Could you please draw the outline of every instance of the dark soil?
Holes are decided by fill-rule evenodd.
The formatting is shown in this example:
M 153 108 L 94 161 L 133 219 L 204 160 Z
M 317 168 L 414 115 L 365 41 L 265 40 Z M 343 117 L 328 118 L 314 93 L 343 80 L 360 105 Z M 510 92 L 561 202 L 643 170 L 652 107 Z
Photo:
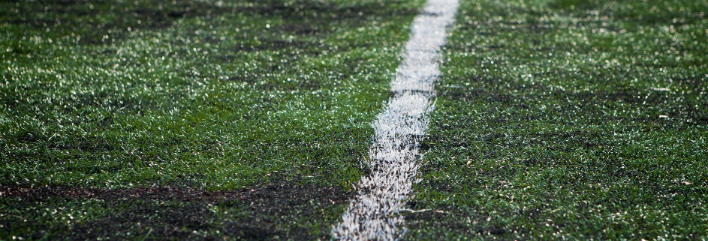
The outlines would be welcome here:
M 280 0 L 258 1 L 242 1 L 238 5 L 220 4 L 202 1 L 188 0 L 175 1 L 159 0 L 124 1 L 107 0 L 101 1 L 64 0 L 50 1 L 52 0 L 17 4 L 17 12 L 0 11 L 0 13 L 10 13 L 5 16 L 0 15 L 0 21 L 38 30 L 56 31 L 68 34 L 74 33 L 80 36 L 77 42 L 90 45 L 109 43 L 117 39 L 126 38 L 131 31 L 160 30 L 173 26 L 175 22 L 181 19 L 196 18 L 204 19 L 211 25 L 218 26 L 223 20 L 216 20 L 216 16 L 230 16 L 236 13 L 257 16 L 280 16 L 292 23 L 274 31 L 293 33 L 297 35 L 317 35 L 330 31 L 309 23 L 320 23 L 341 22 L 355 26 L 367 21 L 360 16 L 379 15 L 417 15 L 418 9 L 397 9 L 392 11 L 381 4 L 372 3 L 358 6 L 341 7 L 336 4 L 305 0 L 293 2 Z M 277 48 L 278 42 L 273 46 L 265 46 L 265 48 Z
M 11 230 L 27 230 L 25 238 L 38 239 L 44 237 L 64 238 L 75 240 L 106 238 L 117 239 L 143 237 L 150 239 L 178 239 L 221 240 L 234 238 L 240 240 L 259 240 L 277 238 L 308 240 L 328 237 L 327 231 L 314 234 L 309 230 L 288 223 L 307 218 L 319 225 L 321 230 L 329 230 L 330 223 L 313 218 L 321 215 L 322 209 L 331 209 L 348 201 L 354 193 L 346 193 L 334 188 L 295 184 L 290 182 L 280 182 L 253 189 L 244 189 L 224 191 L 207 191 L 184 187 L 164 186 L 113 190 L 96 188 L 79 188 L 62 186 L 33 188 L 28 187 L 0 186 L 0 197 L 3 202 L 16 206 L 30 207 L 41 204 L 52 203 L 62 206 L 73 200 L 86 200 L 95 199 L 103 202 L 106 209 L 105 216 L 83 222 L 73 223 L 69 225 L 25 222 L 22 217 L 4 214 L 0 216 L 0 225 Z M 229 215 L 216 214 L 212 209 L 217 206 L 229 211 Z M 30 212 L 26 215 L 36 215 Z

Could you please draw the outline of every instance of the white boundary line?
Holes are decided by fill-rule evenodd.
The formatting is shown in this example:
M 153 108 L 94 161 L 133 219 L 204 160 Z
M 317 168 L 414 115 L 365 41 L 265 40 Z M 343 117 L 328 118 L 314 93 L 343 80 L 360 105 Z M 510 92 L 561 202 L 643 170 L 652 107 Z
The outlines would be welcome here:
M 423 12 L 416 17 L 411 26 L 411 33 L 403 59 L 397 70 L 395 78 L 391 84 L 391 91 L 396 94 L 389 100 L 388 105 L 372 124 L 375 131 L 375 140 L 369 152 L 368 166 L 372 171 L 370 176 L 363 177 L 356 188 L 358 192 L 343 215 L 342 221 L 331 231 L 333 238 L 347 240 L 390 240 L 399 239 L 405 232 L 403 217 L 399 214 L 412 191 L 412 182 L 416 175 L 418 164 L 416 160 L 419 156 L 418 148 L 420 140 L 427 129 L 428 119 L 426 114 L 434 108 L 429 99 L 434 93 L 434 84 L 440 73 L 438 66 L 440 56 L 438 49 L 446 43 L 445 27 L 453 23 L 459 0 L 429 0 Z

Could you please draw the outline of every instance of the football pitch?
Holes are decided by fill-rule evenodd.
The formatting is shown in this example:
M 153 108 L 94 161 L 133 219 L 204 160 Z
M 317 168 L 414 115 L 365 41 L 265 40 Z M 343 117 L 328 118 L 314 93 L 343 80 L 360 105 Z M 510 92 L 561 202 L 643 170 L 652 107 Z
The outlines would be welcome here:
M 379 167 L 367 165 L 375 135 L 374 123 L 396 93 L 390 89 L 409 39 L 414 18 L 424 14 L 425 0 L 268 0 L 264 1 L 178 0 L 13 0 L 0 3 L 0 240 L 112 239 L 151 240 L 175 239 L 218 240 L 324 240 L 337 238 L 333 231 L 360 190 L 356 187 L 362 179 L 378 172 Z M 598 0 L 460 0 L 454 23 L 447 28 L 447 42 L 440 50 L 439 75 L 430 96 L 435 108 L 428 113 L 427 134 L 419 136 L 417 168 L 411 192 L 395 215 L 403 220 L 396 237 L 409 240 L 657 240 L 708 240 L 708 1 L 683 0 L 602 1 Z

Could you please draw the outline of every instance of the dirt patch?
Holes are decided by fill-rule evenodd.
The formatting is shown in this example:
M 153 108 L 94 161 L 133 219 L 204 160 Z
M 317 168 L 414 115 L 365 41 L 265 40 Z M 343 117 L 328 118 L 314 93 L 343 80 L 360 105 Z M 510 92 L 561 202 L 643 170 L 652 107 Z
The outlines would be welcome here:
M 619 87 L 615 90 L 604 90 L 582 91 L 555 89 L 542 84 L 536 84 L 532 86 L 525 86 L 515 80 L 487 77 L 469 77 L 469 82 L 476 83 L 476 87 L 450 88 L 438 88 L 440 95 L 452 100 L 464 102 L 474 102 L 497 103 L 504 107 L 512 107 L 520 109 L 531 109 L 550 100 L 559 103 L 558 110 L 574 116 L 577 108 L 584 109 L 594 109 L 598 112 L 602 110 L 615 109 L 617 105 L 625 104 L 639 108 L 663 108 L 663 114 L 667 115 L 671 120 L 662 119 L 656 114 L 647 111 L 644 115 L 640 115 L 630 118 L 609 116 L 604 118 L 619 120 L 624 119 L 643 125 L 665 126 L 678 125 L 696 126 L 708 124 L 708 113 L 696 107 L 702 105 L 703 101 L 693 98 L 679 98 L 678 93 L 635 87 Z M 682 85 L 695 92 L 700 93 L 704 88 L 696 77 L 678 80 Z M 498 125 L 515 120 L 507 118 L 489 119 L 490 124 Z M 526 116 L 515 119 L 518 121 L 524 121 L 530 119 L 537 119 L 539 116 Z M 593 74 L 599 79 L 609 79 L 614 78 L 604 74 Z M 667 104 L 678 99 L 683 103 L 679 105 Z M 504 94 L 512 91 L 519 94 Z M 573 76 L 560 74 L 569 78 Z M 497 86 L 502 82 L 503 86 Z M 546 73 L 553 74 L 558 72 Z
M 209 21 L 214 20 L 211 24 L 218 25 L 217 16 L 237 13 L 258 16 L 278 16 L 289 20 L 290 24 L 276 28 L 282 31 L 302 35 L 318 35 L 329 31 L 318 23 L 344 22 L 353 25 L 361 25 L 367 21 L 363 16 L 388 16 L 415 15 L 419 11 L 414 8 L 397 8 L 392 11 L 383 4 L 373 3 L 357 6 L 340 6 L 336 4 L 317 1 L 258 1 L 237 5 L 211 1 L 184 0 L 180 1 L 158 0 L 124 1 L 109 0 L 105 1 L 66 0 L 62 1 L 19 2 L 22 4 L 12 7 L 17 9 L 20 14 L 0 16 L 1 21 L 31 29 L 78 34 L 77 42 L 90 45 L 101 44 L 124 38 L 132 31 L 141 30 L 160 30 L 173 26 L 176 21 L 185 18 L 201 18 Z
M 293 182 L 279 182 L 256 188 L 220 191 L 208 191 L 185 187 L 166 186 L 144 187 L 125 189 L 80 188 L 63 186 L 34 188 L 28 187 L 0 186 L 0 197 L 4 202 L 13 204 L 19 210 L 39 204 L 56 203 L 60 206 L 66 205 L 67 201 L 96 199 L 101 201 L 106 209 L 105 215 L 91 220 L 67 225 L 37 221 L 37 214 L 29 212 L 22 216 L 9 215 L 0 217 L 0 224 L 13 230 L 28 230 L 28 238 L 56 237 L 75 239 L 89 239 L 108 238 L 117 239 L 143 237 L 149 239 L 195 239 L 220 240 L 233 238 L 241 240 L 257 240 L 270 239 L 275 237 L 299 240 L 309 240 L 327 238 L 330 223 L 323 216 L 322 212 L 329 211 L 337 206 L 347 203 L 354 193 L 347 193 L 335 188 L 310 185 L 298 185 Z M 325 232 L 313 233 L 310 229 L 291 223 L 306 219 Z M 216 207 L 223 211 L 229 214 L 215 213 Z
M 429 210 L 422 212 L 412 213 L 405 216 L 407 225 L 412 230 L 430 229 L 433 230 L 445 230 L 448 232 L 467 237 L 494 236 L 504 237 L 504 235 L 510 231 L 507 228 L 493 225 L 488 225 L 487 215 L 480 215 L 473 217 L 467 217 L 471 220 L 475 220 L 475 222 L 469 222 L 454 214 L 457 213 L 464 212 L 461 210 Z M 416 234 L 413 232 L 411 239 L 415 239 Z M 449 233 L 440 233 L 440 235 L 449 235 Z

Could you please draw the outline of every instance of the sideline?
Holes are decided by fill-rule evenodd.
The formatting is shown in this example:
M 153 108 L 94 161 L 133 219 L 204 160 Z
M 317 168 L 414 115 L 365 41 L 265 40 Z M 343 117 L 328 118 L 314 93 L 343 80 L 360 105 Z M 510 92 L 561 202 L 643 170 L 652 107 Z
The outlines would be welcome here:
M 423 12 L 412 21 L 410 38 L 406 45 L 405 53 L 391 84 L 391 91 L 395 95 L 389 100 L 388 105 L 372 124 L 375 131 L 375 139 L 369 151 L 368 167 L 373 171 L 369 176 L 362 177 L 357 187 L 357 196 L 350 203 L 339 224 L 332 229 L 331 233 L 334 239 L 353 240 L 393 240 L 405 235 L 404 218 L 398 213 L 405 210 L 405 203 L 412 191 L 412 183 L 418 169 L 419 143 L 427 128 L 428 120 L 427 113 L 434 109 L 429 100 L 434 94 L 434 84 L 440 73 L 438 66 L 440 57 L 439 48 L 446 43 L 445 27 L 453 23 L 459 0 L 428 0 Z

